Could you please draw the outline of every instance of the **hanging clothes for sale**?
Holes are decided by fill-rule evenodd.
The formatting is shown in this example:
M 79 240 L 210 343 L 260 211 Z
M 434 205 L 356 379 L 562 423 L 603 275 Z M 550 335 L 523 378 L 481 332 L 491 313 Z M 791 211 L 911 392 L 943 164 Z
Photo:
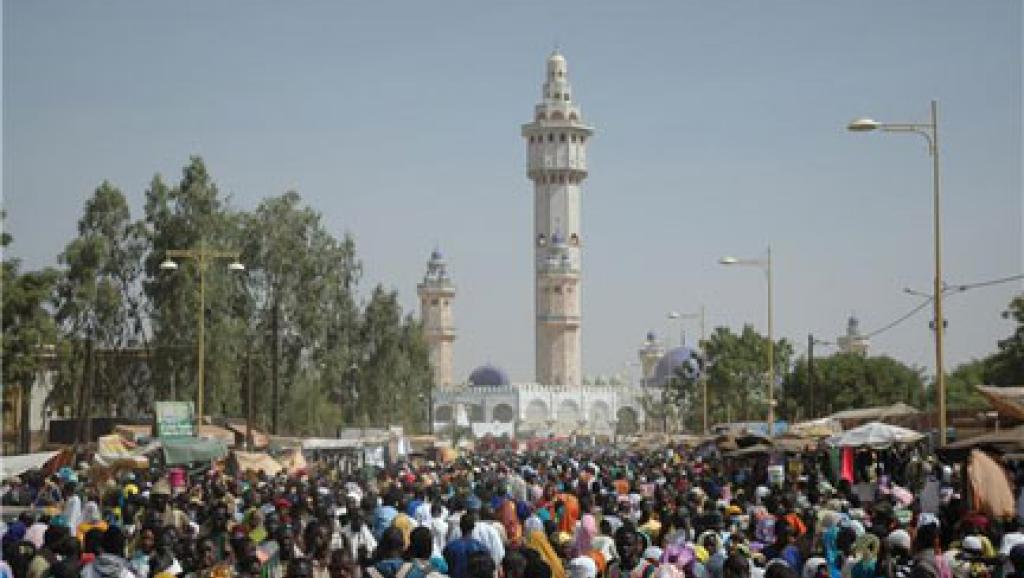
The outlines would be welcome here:
M 841 479 L 846 480 L 852 484 L 854 481 L 854 448 L 850 447 L 843 447 L 841 457 L 842 462 L 840 475 Z

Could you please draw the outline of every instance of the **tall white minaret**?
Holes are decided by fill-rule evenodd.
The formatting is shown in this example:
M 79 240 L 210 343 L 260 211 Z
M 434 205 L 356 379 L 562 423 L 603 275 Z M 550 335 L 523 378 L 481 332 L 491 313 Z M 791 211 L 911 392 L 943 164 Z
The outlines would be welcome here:
M 417 285 L 417 292 L 420 298 L 422 330 L 429 349 L 429 353 L 434 375 L 434 386 L 440 389 L 450 389 L 454 386 L 453 373 L 453 343 L 456 337 L 453 321 L 452 307 L 455 294 L 455 287 L 448 274 L 447 265 L 440 251 L 435 249 L 431 254 L 423 281 Z
M 583 123 L 579 109 L 572 98 L 564 57 L 556 51 L 547 60 L 547 74 L 541 102 L 535 106 L 534 121 L 522 126 L 522 134 L 528 145 L 528 176 L 534 183 L 534 222 L 536 341 L 536 379 L 539 384 L 580 386 L 582 378 L 580 323 L 580 286 L 582 234 L 580 230 L 580 206 L 581 184 L 587 175 L 586 144 L 594 129 Z

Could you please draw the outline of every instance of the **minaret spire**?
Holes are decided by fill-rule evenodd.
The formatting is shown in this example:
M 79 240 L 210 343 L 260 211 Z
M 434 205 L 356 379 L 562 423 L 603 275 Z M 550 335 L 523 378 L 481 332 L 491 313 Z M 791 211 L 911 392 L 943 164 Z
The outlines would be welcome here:
M 541 101 L 534 107 L 534 120 L 521 128 L 528 147 L 527 175 L 534 183 L 534 243 L 536 331 L 536 379 L 540 384 L 563 385 L 581 385 L 582 379 L 580 324 L 580 287 L 582 234 L 580 230 L 581 183 L 587 177 L 586 144 L 594 129 L 583 123 L 579 107 L 575 103 L 564 56 L 559 52 L 556 40 L 555 50 L 547 59 Z

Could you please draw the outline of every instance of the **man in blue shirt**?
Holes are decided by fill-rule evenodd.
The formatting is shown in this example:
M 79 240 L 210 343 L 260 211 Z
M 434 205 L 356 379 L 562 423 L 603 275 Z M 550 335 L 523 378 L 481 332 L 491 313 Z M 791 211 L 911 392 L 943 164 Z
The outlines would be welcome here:
M 398 512 L 395 506 L 397 499 L 393 492 L 390 492 L 382 498 L 382 504 L 374 510 L 372 522 L 372 531 L 375 539 L 379 542 L 385 530 L 391 526 Z
M 477 552 L 482 552 L 490 554 L 486 547 L 481 542 L 471 537 L 476 523 L 476 517 L 471 511 L 461 515 L 459 522 L 461 537 L 449 543 L 442 552 L 448 567 L 450 578 L 469 578 L 469 563 L 470 555 Z

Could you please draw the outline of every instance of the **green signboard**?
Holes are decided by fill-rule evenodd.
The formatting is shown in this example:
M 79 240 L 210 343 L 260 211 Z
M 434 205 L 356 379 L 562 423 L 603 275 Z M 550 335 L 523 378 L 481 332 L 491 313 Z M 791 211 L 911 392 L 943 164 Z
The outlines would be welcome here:
M 170 437 L 189 437 L 195 435 L 195 416 L 192 402 L 155 402 L 155 436 L 163 438 Z

